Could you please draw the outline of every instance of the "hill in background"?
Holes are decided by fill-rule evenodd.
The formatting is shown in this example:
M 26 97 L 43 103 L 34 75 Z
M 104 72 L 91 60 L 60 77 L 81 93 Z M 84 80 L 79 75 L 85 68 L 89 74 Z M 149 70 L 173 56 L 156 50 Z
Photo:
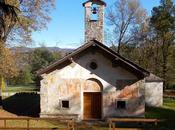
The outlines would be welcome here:
M 49 50 L 51 52 L 61 52 L 59 53 L 63 56 L 67 54 L 72 52 L 74 49 L 69 48 L 65 48 L 53 47 L 43 47 Z M 14 52 L 19 51 L 21 53 L 29 53 L 35 50 L 35 49 L 42 48 L 42 47 L 33 48 L 25 47 L 13 47 L 10 49 Z

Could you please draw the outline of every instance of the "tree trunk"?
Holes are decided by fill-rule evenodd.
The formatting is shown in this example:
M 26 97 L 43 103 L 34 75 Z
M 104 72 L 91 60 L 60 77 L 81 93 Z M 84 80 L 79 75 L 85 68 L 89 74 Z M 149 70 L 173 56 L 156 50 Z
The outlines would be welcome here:
M 121 38 L 119 38 L 118 43 L 118 48 L 117 53 L 120 54 L 121 42 Z
M 154 60 L 155 62 L 154 67 L 154 71 L 157 76 L 159 73 L 160 66 L 158 66 L 160 62 L 159 59 L 160 59 L 159 56 L 159 48 L 160 50 L 158 38 L 156 38 L 155 49 L 155 53 Z
M 120 45 L 119 43 L 117 53 L 120 54 Z
M 2 108 L 2 88 L 3 82 L 3 78 L 4 77 L 0 76 L 0 108 Z
M 165 57 L 163 59 L 163 75 L 164 83 L 163 81 L 164 91 L 166 90 L 166 82 L 167 76 L 166 75 L 167 71 L 167 67 L 166 64 L 167 66 L 167 61 Z
M 163 81 L 164 90 L 166 90 L 167 80 L 167 66 L 168 58 L 169 48 L 170 44 L 169 46 L 168 42 L 166 42 L 166 39 L 163 39 L 162 54 L 163 52 L 162 56 L 163 54 L 163 62 L 162 67 L 163 71 L 163 75 L 164 83 Z

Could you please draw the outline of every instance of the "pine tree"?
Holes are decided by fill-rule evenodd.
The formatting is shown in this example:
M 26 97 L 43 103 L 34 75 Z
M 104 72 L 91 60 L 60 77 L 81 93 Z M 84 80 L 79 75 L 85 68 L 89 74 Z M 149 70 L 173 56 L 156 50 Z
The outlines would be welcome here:
M 155 32 L 157 38 L 158 36 L 159 40 L 159 45 L 161 49 L 162 65 L 162 76 L 164 79 L 165 80 L 164 87 L 166 87 L 167 79 L 168 81 L 167 76 L 168 78 L 167 73 L 168 70 L 167 65 L 168 61 L 169 51 L 171 45 L 174 44 L 175 36 L 175 6 L 172 0 L 161 0 L 160 5 L 161 6 L 155 7 L 153 8 L 152 12 L 152 16 L 150 20 L 150 24 L 153 28 Z

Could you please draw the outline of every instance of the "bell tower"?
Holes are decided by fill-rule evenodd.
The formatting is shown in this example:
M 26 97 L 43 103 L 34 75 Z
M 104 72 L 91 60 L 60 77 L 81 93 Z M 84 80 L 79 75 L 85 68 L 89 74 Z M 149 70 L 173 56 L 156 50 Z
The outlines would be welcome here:
M 104 33 L 104 30 L 103 32 L 104 26 L 104 10 L 106 6 L 106 3 L 101 0 L 88 0 L 87 2 L 83 3 L 83 5 L 85 9 L 85 42 L 87 42 L 94 39 L 102 43 L 103 43 L 104 35 L 103 37 Z

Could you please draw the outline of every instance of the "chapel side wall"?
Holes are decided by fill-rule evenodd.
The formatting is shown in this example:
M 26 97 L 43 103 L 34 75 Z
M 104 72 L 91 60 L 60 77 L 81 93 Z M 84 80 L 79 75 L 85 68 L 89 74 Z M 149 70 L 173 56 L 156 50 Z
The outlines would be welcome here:
M 40 93 L 40 117 L 44 117 L 44 115 L 42 114 L 47 113 L 48 109 L 48 91 L 47 82 L 46 82 L 42 80 L 41 82 Z
M 146 82 L 145 85 L 145 98 L 146 106 L 155 107 L 161 107 L 163 104 L 163 82 Z

